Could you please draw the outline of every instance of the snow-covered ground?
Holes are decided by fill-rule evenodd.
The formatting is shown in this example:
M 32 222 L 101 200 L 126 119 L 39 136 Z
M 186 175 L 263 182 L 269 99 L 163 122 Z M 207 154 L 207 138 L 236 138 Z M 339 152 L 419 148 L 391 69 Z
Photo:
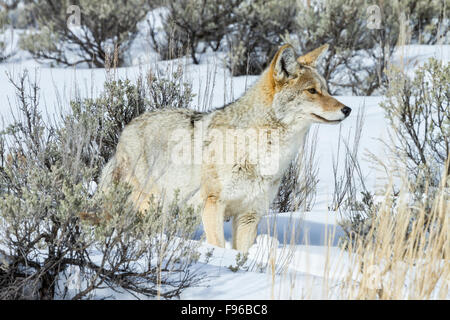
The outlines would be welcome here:
M 317 200 L 311 212 L 273 215 L 264 218 L 259 228 L 257 243 L 251 248 L 247 264 L 248 270 L 232 271 L 230 267 L 236 265 L 236 251 L 231 249 L 231 226 L 228 222 L 225 227 L 226 249 L 214 248 L 212 259 L 205 263 L 203 257 L 196 267 L 208 276 L 200 286 L 187 289 L 182 294 L 181 299 L 213 299 L 336 298 L 334 290 L 342 279 L 344 269 L 349 262 L 347 254 L 338 247 L 338 241 L 343 232 L 338 225 L 339 214 L 328 211 L 334 186 L 332 166 L 332 156 L 336 151 L 340 127 L 321 125 L 319 129 L 317 155 L 319 162 L 319 179 Z M 105 69 L 93 69 L 51 68 L 33 61 L 26 53 L 20 52 L 15 57 L 0 65 L 0 130 L 13 120 L 15 95 L 13 86 L 8 81 L 9 75 L 16 80 L 26 68 L 33 79 L 39 82 L 42 111 L 47 119 L 53 120 L 59 111 L 68 107 L 68 102 L 76 96 L 95 97 L 102 91 L 106 76 Z M 212 108 L 218 107 L 238 97 L 255 81 L 256 77 L 233 77 L 222 67 L 221 55 L 205 54 L 200 65 L 193 65 L 184 59 L 186 78 L 191 81 L 195 92 L 201 96 L 210 76 L 215 79 L 212 97 Z M 366 116 L 361 139 L 361 148 L 382 156 L 382 145 L 378 139 L 385 140 L 386 122 L 379 104 L 383 97 L 364 97 L 342 96 L 337 98 L 355 111 L 342 125 L 343 134 L 355 129 L 358 110 L 364 108 Z M 403 63 L 410 71 L 433 56 L 446 62 L 450 61 L 450 46 L 421 46 L 416 45 L 399 48 L 393 58 L 394 63 Z M 132 48 L 135 66 L 117 69 L 116 73 L 119 78 L 137 79 L 142 71 L 167 65 L 174 62 L 158 62 L 155 55 L 144 41 L 138 41 Z M 362 160 L 367 186 L 375 189 L 377 182 L 377 173 L 368 162 Z M 261 265 L 267 262 L 270 255 L 269 264 L 273 263 L 275 272 L 262 271 Z M 212 248 L 199 236 L 195 241 L 203 241 L 201 250 L 205 255 Z M 117 299 L 135 298 L 127 295 L 116 295 Z

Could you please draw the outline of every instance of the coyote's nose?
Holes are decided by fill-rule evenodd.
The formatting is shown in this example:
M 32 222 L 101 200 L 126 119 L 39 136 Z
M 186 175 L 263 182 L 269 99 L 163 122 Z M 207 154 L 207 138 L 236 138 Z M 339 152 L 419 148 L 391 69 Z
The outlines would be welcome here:
M 341 109 L 341 110 L 346 117 L 348 117 L 351 113 L 352 109 L 346 106 L 345 107 Z

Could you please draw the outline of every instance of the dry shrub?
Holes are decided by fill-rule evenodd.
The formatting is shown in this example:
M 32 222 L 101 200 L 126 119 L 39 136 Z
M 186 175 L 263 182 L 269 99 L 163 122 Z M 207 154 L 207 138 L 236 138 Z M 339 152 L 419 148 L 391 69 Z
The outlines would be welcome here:
M 32 3 L 29 8 L 35 17 L 37 24 L 37 30 L 33 30 L 21 37 L 21 47 L 31 53 L 35 59 L 48 60 L 61 64 L 71 66 L 81 64 L 99 68 L 104 67 L 108 57 L 117 51 L 118 66 L 122 66 L 124 62 L 124 54 L 128 49 L 138 33 L 137 25 L 145 16 L 149 8 L 147 0 L 94 0 L 78 0 L 74 1 L 62 0 L 39 0 Z M 75 4 L 80 10 L 80 26 L 68 26 L 68 9 Z
M 357 217 L 363 211 L 367 214 L 368 212 L 364 206 L 372 197 L 365 184 L 365 177 L 363 174 L 359 160 L 360 156 L 360 141 L 364 125 L 365 117 L 365 107 L 358 111 L 355 130 L 353 131 L 350 129 L 345 137 L 340 127 L 336 156 L 333 155 L 333 162 L 332 166 L 333 170 L 334 184 L 333 198 L 329 208 L 332 211 L 349 212 L 357 211 Z
M 330 44 L 330 48 L 324 57 L 324 61 L 319 68 L 330 86 L 330 93 L 338 94 L 371 95 L 384 90 L 387 86 L 387 78 L 384 72 L 394 51 L 396 46 L 401 38 L 407 38 L 413 43 L 437 43 L 448 40 L 449 20 L 445 18 L 447 8 L 441 0 L 427 1 L 408 0 L 392 1 L 340 0 L 312 1 L 299 4 L 296 33 L 292 38 L 297 41 L 302 53 L 308 52 L 326 43 Z M 367 10 L 370 5 L 377 5 L 380 10 L 380 24 L 378 29 L 369 25 L 371 18 Z
M 139 213 L 129 201 L 130 187 L 122 183 L 111 186 L 111 191 L 105 194 L 94 193 L 94 181 L 99 170 L 101 148 L 97 148 L 98 134 L 97 125 L 104 114 L 86 112 L 80 122 L 78 118 L 65 118 L 60 127 L 44 122 L 39 111 L 39 88 L 36 83 L 30 83 L 26 74 L 14 83 L 17 90 L 16 106 L 19 111 L 12 125 L 0 134 L 0 299 L 86 299 L 110 296 L 111 290 L 141 298 L 150 297 L 170 298 L 178 296 L 186 288 L 201 280 L 201 275 L 190 268 L 200 258 L 197 252 L 198 242 L 190 241 L 200 222 L 198 213 L 191 207 L 179 207 L 176 200 L 163 210 L 163 198 L 152 201 L 147 212 Z M 131 86 L 115 83 L 121 90 L 114 92 L 116 98 L 119 91 L 123 102 Z M 90 221 L 80 220 L 84 213 L 96 213 Z M 112 100 L 105 96 L 105 104 Z
M 127 124 L 143 113 L 164 108 L 185 108 L 189 107 L 194 96 L 190 83 L 185 81 L 182 66 L 178 64 L 173 64 L 163 69 L 156 69 L 147 73 L 146 77 L 140 76 L 135 84 L 128 80 L 115 79 L 111 74 L 105 85 L 103 93 L 97 99 L 75 99 L 70 102 L 72 113 L 64 117 L 65 127 L 81 126 L 88 129 L 88 134 L 93 135 L 89 139 L 89 144 L 81 150 L 80 158 L 88 165 L 94 160 L 99 161 L 95 166 L 102 167 L 112 157 L 119 139 L 120 134 Z M 99 176 L 100 172 L 97 171 L 95 181 Z
M 406 180 L 399 194 L 397 203 L 393 203 L 392 189 L 388 189 L 366 235 L 356 237 L 353 242 L 348 242 L 350 265 L 345 281 L 340 286 L 340 295 L 344 299 L 448 299 L 450 269 L 448 263 L 450 251 L 448 204 L 449 202 L 448 179 L 443 179 L 441 185 L 431 199 L 432 205 L 431 209 L 423 206 L 419 208 L 409 205 L 409 195 L 411 187 Z M 414 214 L 415 220 L 410 219 Z
M 317 129 L 305 137 L 305 142 L 297 155 L 288 168 L 281 181 L 277 196 L 271 208 L 277 212 L 294 212 L 298 210 L 310 211 L 314 205 L 315 197 L 317 192 L 316 187 L 318 183 L 318 165 L 316 157 L 317 143 Z
M 233 76 L 260 74 L 267 66 L 283 41 L 282 36 L 295 30 L 295 19 L 297 11 L 297 5 L 295 0 L 280 1 L 272 0 L 268 1 L 264 0 L 255 0 L 253 1 L 243 1 L 235 8 L 236 23 L 232 25 L 230 32 L 227 35 L 226 64 Z
M 426 199 L 439 185 L 443 174 L 449 177 L 450 171 L 445 171 L 445 165 L 448 160 L 450 152 L 450 66 L 431 58 L 426 64 L 416 70 L 414 77 L 410 77 L 393 65 L 388 72 L 390 86 L 386 94 L 386 100 L 381 105 L 384 111 L 390 127 L 390 141 L 384 144 L 397 162 L 397 172 L 405 173 L 416 188 L 413 193 L 415 202 L 426 203 Z
M 388 183 L 383 191 L 382 201 L 375 202 L 372 196 L 364 208 L 346 207 L 341 212 L 345 218 L 342 225 L 348 234 L 342 245 L 349 251 L 350 262 L 346 279 L 340 286 L 340 296 L 349 299 L 448 299 L 448 281 L 450 273 L 448 262 L 450 252 L 448 211 L 450 174 L 449 162 L 448 125 L 450 120 L 449 107 L 449 80 L 450 73 L 448 65 L 432 59 L 427 63 L 416 70 L 414 77 L 409 77 L 394 67 L 389 72 L 390 85 L 385 102 L 381 104 L 390 125 L 390 141 L 384 141 L 388 156 L 384 161 L 372 153 L 372 159 L 385 172 Z
M 243 1 L 241 0 L 176 0 L 174 1 L 166 1 L 164 6 L 166 10 L 160 12 L 159 17 L 162 22 L 162 27 L 158 29 L 151 25 L 151 29 L 150 34 L 153 47 L 161 56 L 163 60 L 174 58 L 189 53 L 194 63 L 198 65 L 199 61 L 198 53 L 203 53 L 209 48 L 216 51 L 221 47 L 222 41 L 233 23 L 238 21 L 233 13 L 235 8 Z

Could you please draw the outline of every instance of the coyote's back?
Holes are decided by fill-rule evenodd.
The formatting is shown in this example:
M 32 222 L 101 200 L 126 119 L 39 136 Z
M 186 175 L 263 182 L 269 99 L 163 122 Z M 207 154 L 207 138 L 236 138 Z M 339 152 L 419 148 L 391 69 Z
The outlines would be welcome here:
M 164 110 L 146 113 L 135 119 L 125 128 L 120 137 L 115 155 L 104 168 L 100 182 L 100 190 L 106 191 L 112 183 L 125 182 L 131 186 L 132 190 L 131 198 L 136 207 L 141 211 L 146 209 L 152 196 L 156 199 L 163 199 L 165 203 L 171 203 L 176 190 L 180 194 L 180 202 L 187 202 L 199 204 L 199 200 L 193 201 L 199 190 L 200 167 L 192 163 L 187 163 L 176 165 L 172 163 L 173 156 L 171 147 L 178 142 L 171 139 L 177 137 L 176 132 L 182 130 L 193 134 L 193 122 L 199 113 L 191 110 L 183 109 Z

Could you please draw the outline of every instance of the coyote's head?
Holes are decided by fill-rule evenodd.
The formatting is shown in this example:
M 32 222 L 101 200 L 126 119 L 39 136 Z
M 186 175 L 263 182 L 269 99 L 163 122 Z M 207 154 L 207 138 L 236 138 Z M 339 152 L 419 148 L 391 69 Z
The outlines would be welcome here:
M 298 58 L 293 48 L 289 45 L 285 45 L 276 54 L 267 71 L 266 77 L 270 83 L 270 87 L 273 98 L 272 105 L 278 118 L 287 123 L 293 123 L 307 120 L 312 123 L 339 123 L 351 114 L 351 109 L 332 97 L 328 92 L 326 81 L 317 71 L 315 67 L 316 62 L 320 55 L 328 49 L 328 45 L 325 45 L 310 52 Z

